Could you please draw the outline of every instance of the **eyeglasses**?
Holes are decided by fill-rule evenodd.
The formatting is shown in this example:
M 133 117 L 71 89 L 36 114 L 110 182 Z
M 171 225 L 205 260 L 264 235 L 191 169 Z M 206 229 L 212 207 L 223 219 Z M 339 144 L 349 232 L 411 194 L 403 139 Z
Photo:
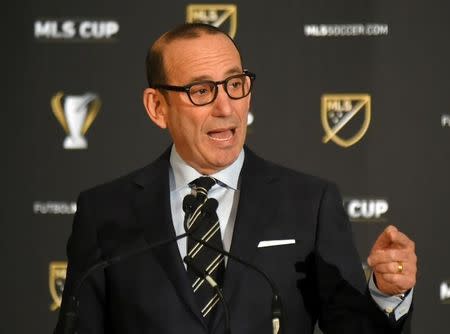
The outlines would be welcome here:
M 159 84 L 153 85 L 153 88 L 174 91 L 185 92 L 193 104 L 197 106 L 203 106 L 212 103 L 216 98 L 218 94 L 218 86 L 223 85 L 225 91 L 230 98 L 236 100 L 246 97 L 251 91 L 253 82 L 257 76 L 254 74 L 244 69 L 243 73 L 231 76 L 221 81 L 212 81 L 208 80 L 192 83 L 185 86 L 176 86 Z

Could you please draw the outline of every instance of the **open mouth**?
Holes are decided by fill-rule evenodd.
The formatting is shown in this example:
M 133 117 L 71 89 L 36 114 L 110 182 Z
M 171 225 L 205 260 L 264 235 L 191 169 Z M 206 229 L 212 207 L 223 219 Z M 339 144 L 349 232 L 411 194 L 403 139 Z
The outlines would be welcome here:
M 226 141 L 231 139 L 234 135 L 236 131 L 236 128 L 231 128 L 233 129 L 219 129 L 211 131 L 210 130 L 207 134 L 210 139 L 217 141 Z

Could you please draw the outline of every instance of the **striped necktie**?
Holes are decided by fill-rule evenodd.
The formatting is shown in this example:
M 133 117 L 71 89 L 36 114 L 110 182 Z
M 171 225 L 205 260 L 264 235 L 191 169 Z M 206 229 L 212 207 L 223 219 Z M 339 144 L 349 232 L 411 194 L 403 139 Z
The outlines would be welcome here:
M 211 207 L 207 202 L 208 198 L 207 196 L 208 192 L 217 181 L 211 177 L 201 177 L 188 184 L 192 187 L 193 193 L 185 197 L 184 206 L 188 199 L 190 207 L 185 216 L 185 226 L 197 239 L 201 239 L 211 245 L 219 249 L 223 249 L 220 230 L 220 226 L 217 214 L 214 207 L 211 211 Z M 224 256 L 188 237 L 187 244 L 187 254 L 197 269 L 206 272 L 221 286 L 223 282 L 223 276 L 225 268 L 224 263 Z M 191 279 L 194 294 L 202 315 L 208 322 L 220 300 L 214 289 L 203 279 L 195 274 L 188 266 L 188 272 Z

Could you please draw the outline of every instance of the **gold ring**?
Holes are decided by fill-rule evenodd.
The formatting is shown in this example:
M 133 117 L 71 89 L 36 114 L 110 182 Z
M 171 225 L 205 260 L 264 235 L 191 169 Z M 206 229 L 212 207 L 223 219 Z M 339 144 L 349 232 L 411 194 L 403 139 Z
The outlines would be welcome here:
M 400 275 L 403 271 L 404 267 L 403 268 L 403 263 L 400 261 L 399 260 L 397 270 Z

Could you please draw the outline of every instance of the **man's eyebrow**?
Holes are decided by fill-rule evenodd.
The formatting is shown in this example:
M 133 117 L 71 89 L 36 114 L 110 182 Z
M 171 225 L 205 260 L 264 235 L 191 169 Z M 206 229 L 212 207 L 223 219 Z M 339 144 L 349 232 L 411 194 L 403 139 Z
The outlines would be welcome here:
M 230 69 L 226 72 L 225 71 L 225 76 L 222 80 L 227 78 L 227 77 L 232 75 L 239 74 L 243 73 L 243 72 L 242 68 L 236 66 Z M 201 75 L 199 76 L 198 76 L 191 78 L 190 82 L 196 82 L 208 80 L 212 80 L 211 76 L 207 75 Z
M 243 72 L 242 68 L 237 66 L 235 67 L 234 67 L 228 70 L 226 73 L 227 77 L 229 75 L 239 74 L 242 74 Z

